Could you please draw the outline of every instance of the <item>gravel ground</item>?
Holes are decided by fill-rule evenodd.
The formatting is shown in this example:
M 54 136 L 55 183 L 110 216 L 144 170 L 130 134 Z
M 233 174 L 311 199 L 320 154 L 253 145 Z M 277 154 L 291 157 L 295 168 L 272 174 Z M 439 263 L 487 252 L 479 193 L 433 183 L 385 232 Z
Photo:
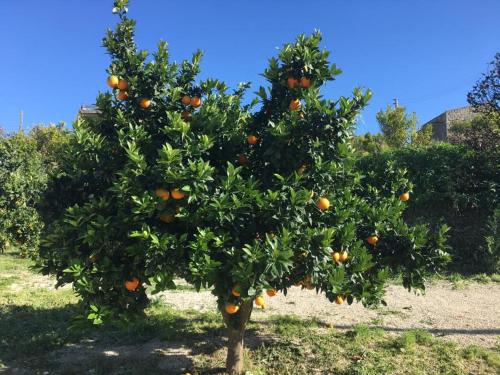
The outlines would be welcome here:
M 386 298 L 388 306 L 375 309 L 365 309 L 361 304 L 355 303 L 350 306 L 346 304 L 339 306 L 331 303 L 322 295 L 317 295 L 315 291 L 303 290 L 297 287 L 292 288 L 286 297 L 280 294 L 272 298 L 266 297 L 267 305 L 265 310 L 254 310 L 253 320 L 264 321 L 270 316 L 276 314 L 290 314 L 306 318 L 316 318 L 341 330 L 350 329 L 353 324 L 363 323 L 380 327 L 389 332 L 397 333 L 409 329 L 420 328 L 428 330 L 437 336 L 452 340 L 462 345 L 476 344 L 485 347 L 493 347 L 499 344 L 500 326 L 500 283 L 491 283 L 483 284 L 471 282 L 456 290 L 451 282 L 439 281 L 427 286 L 426 295 L 417 295 L 406 291 L 402 286 L 392 285 L 388 287 Z M 214 311 L 216 307 L 215 297 L 209 292 L 205 291 L 198 293 L 194 291 L 168 291 L 160 294 L 157 298 L 161 298 L 173 307 L 180 310 Z

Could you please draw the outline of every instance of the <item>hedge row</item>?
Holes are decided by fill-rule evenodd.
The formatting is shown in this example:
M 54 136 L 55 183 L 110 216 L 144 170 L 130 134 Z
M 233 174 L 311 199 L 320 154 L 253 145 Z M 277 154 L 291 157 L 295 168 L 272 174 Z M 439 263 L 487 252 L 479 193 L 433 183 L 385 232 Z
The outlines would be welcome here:
M 35 207 L 46 188 L 47 176 L 41 156 L 37 149 L 35 140 L 21 133 L 6 137 L 0 137 L 0 252 L 11 246 L 16 247 L 24 253 L 32 249 L 36 249 L 38 245 L 42 224 L 40 217 Z
M 450 270 L 464 273 L 481 272 L 499 272 L 500 258 L 500 243 L 499 232 L 500 210 L 498 200 L 500 177 L 499 152 L 477 152 L 464 147 L 445 144 L 438 144 L 423 148 L 407 148 L 374 154 L 360 158 L 357 162 L 358 167 L 362 170 L 368 181 L 380 186 L 384 184 L 384 178 L 388 163 L 392 163 L 407 170 L 407 176 L 414 186 L 406 213 L 406 218 L 410 223 L 421 222 L 436 223 L 443 221 L 450 226 L 449 239 L 453 261 L 450 265 Z

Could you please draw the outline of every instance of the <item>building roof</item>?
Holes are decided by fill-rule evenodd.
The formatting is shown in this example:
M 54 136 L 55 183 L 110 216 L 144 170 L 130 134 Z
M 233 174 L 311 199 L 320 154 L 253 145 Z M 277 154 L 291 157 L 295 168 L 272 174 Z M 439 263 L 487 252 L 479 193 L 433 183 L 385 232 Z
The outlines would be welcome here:
M 78 115 L 84 117 L 96 117 L 100 115 L 101 113 L 101 111 L 94 105 L 82 105 L 79 110 Z

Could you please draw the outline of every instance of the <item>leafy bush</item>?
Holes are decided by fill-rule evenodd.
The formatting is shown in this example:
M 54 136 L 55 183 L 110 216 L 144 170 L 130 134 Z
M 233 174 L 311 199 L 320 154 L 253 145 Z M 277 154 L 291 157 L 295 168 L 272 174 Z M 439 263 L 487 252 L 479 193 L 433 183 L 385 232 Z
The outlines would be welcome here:
M 406 215 L 408 222 L 426 222 L 437 223 L 442 219 L 451 227 L 449 243 L 453 250 L 454 261 L 450 265 L 451 269 L 466 272 L 498 272 L 498 263 L 500 256 L 498 249 L 498 240 L 494 241 L 495 213 L 498 208 L 499 174 L 499 153 L 478 152 L 466 147 L 446 144 L 439 144 L 428 147 L 403 149 L 371 155 L 358 160 L 358 168 L 369 177 L 369 181 L 376 186 L 383 186 L 386 179 L 386 165 L 390 163 L 406 169 L 408 178 L 413 183 L 413 192 Z
M 0 137 L 0 251 L 11 245 L 17 247 L 24 253 L 35 250 L 38 245 L 42 223 L 35 207 L 46 186 L 47 177 L 41 156 L 37 150 L 36 143 L 30 138 L 22 133 L 17 133 L 7 137 Z

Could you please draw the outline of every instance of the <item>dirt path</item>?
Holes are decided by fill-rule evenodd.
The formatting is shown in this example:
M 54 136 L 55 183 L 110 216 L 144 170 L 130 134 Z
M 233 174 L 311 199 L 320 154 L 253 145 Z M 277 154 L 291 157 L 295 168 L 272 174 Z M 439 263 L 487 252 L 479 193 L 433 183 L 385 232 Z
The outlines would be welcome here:
M 286 296 L 279 295 L 271 299 L 267 298 L 267 307 L 265 311 L 256 310 L 253 316 L 254 320 L 266 320 L 268 316 L 275 314 L 290 314 L 308 318 L 317 318 L 340 329 L 349 329 L 353 324 L 362 323 L 381 327 L 389 332 L 397 333 L 408 329 L 419 328 L 426 329 L 434 334 L 464 345 L 474 344 L 492 348 L 499 343 L 500 327 L 500 283 L 477 284 L 472 282 L 457 291 L 450 282 L 439 281 L 428 286 L 425 297 L 409 293 L 401 286 L 389 285 L 386 297 L 388 306 L 372 310 L 366 309 L 360 304 L 355 303 L 350 306 L 346 304 L 339 306 L 332 304 L 323 296 L 311 291 L 293 287 Z M 162 293 L 158 296 L 175 308 L 183 310 L 190 309 L 201 311 L 214 311 L 216 307 L 215 298 L 207 291 L 197 293 L 193 291 L 171 291 Z

